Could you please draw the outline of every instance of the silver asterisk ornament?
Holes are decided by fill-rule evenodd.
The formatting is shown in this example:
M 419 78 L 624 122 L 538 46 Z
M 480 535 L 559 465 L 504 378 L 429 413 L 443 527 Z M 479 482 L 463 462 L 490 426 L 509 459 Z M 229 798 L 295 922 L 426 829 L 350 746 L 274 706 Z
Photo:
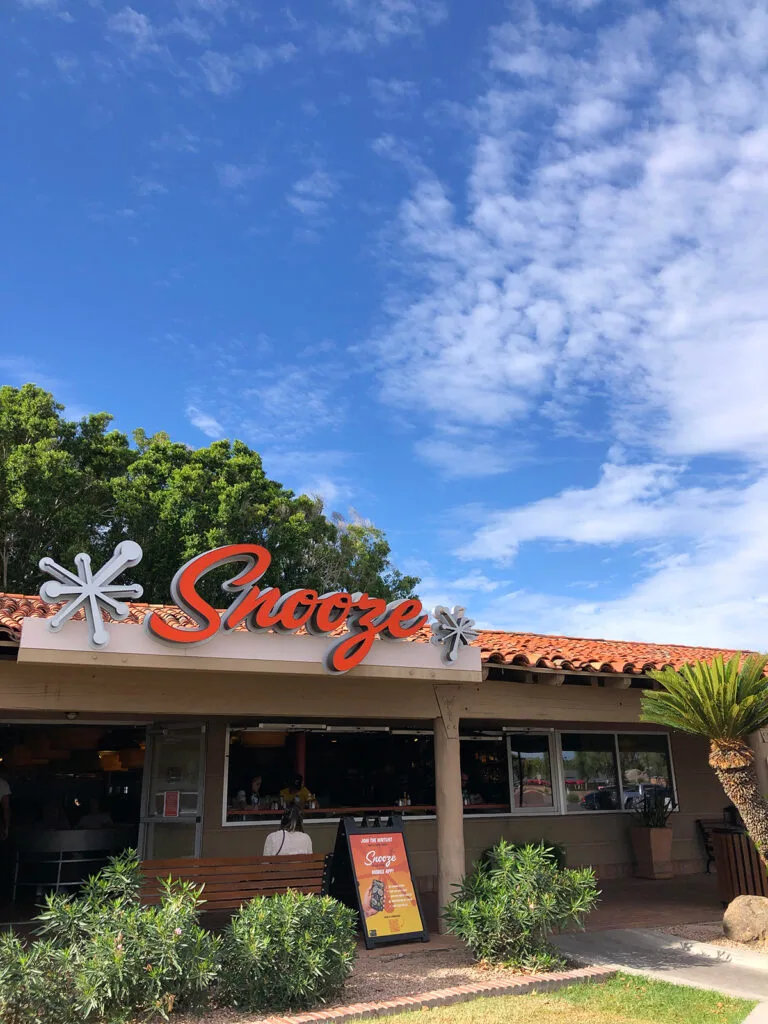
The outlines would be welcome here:
M 431 643 L 442 647 L 442 658 L 447 663 L 452 663 L 457 660 L 460 648 L 468 645 L 479 636 L 474 627 L 475 621 L 466 617 L 464 608 L 456 605 L 452 610 L 444 606 L 437 606 L 432 613 L 435 620 L 431 625 L 431 631 L 433 635 L 430 639 Z
M 141 598 L 143 587 L 137 584 L 113 584 L 113 580 L 127 569 L 136 566 L 142 559 L 142 549 L 138 543 L 128 540 L 117 545 L 112 556 L 104 566 L 94 574 L 91 567 L 91 560 L 88 554 L 80 553 L 75 556 L 76 575 L 49 557 L 41 558 L 39 568 L 57 581 L 43 583 L 39 594 L 45 602 L 54 603 L 64 600 L 65 604 L 48 622 L 50 630 L 56 632 L 83 607 L 89 632 L 89 645 L 98 650 L 105 648 L 109 641 L 109 633 L 101 615 L 102 608 L 114 621 L 122 621 L 128 617 L 131 609 L 122 601 Z

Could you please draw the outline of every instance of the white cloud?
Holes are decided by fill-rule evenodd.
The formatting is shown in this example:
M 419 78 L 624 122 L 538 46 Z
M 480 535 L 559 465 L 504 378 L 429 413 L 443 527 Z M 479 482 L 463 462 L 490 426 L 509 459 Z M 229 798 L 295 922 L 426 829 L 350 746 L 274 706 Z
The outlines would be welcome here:
M 763 645 L 768 543 L 761 538 L 768 502 L 768 292 L 768 232 L 768 10 L 748 0 L 725 6 L 712 0 L 670 0 L 663 11 L 616 6 L 607 11 L 602 28 L 581 31 L 578 20 L 539 16 L 534 2 L 515 9 L 515 19 L 491 33 L 489 88 L 467 114 L 473 131 L 471 168 L 463 187 L 450 189 L 436 174 L 423 170 L 399 213 L 403 268 L 411 271 L 411 286 L 393 298 L 378 338 L 382 398 L 424 422 L 505 442 L 508 449 L 547 417 L 553 428 L 625 445 L 623 461 L 607 457 L 600 481 L 527 505 L 491 511 L 461 552 L 470 558 L 509 559 L 525 543 L 578 545 L 588 552 L 616 544 L 634 549 L 640 577 L 625 581 L 623 597 L 584 604 L 555 594 L 511 592 L 487 607 L 498 626 L 667 640 Z M 714 456 L 743 477 L 704 475 L 697 459 Z
M 203 82 L 207 89 L 216 95 L 226 96 L 236 91 L 242 86 L 243 76 L 255 73 L 262 73 L 275 66 L 292 60 L 298 53 L 297 47 L 290 42 L 269 48 L 248 44 L 234 54 L 223 53 L 210 50 L 205 52 L 198 61 L 203 78 Z
M 448 583 L 447 587 L 458 592 L 466 592 L 464 591 L 491 593 L 504 586 L 507 581 L 490 579 L 490 578 L 478 570 L 474 570 L 466 575 L 455 579 Z
M 369 89 L 372 97 L 384 113 L 390 115 L 403 105 L 418 98 L 419 92 L 418 86 L 412 81 L 395 78 L 384 79 L 378 78 L 371 78 L 368 82 Z
M 318 40 L 322 49 L 361 52 L 373 42 L 385 45 L 400 37 L 421 35 L 425 29 L 440 24 L 447 16 L 447 6 L 442 0 L 334 0 L 334 5 L 348 20 L 348 24 L 338 28 L 320 30 Z
M 287 196 L 287 201 L 292 208 L 304 216 L 311 218 L 316 218 L 326 212 L 330 201 L 339 189 L 336 179 L 326 170 L 322 167 L 318 167 L 310 174 L 295 182 Z
M 68 82 L 73 83 L 79 80 L 81 76 L 80 62 L 77 56 L 72 53 L 61 53 L 54 55 L 53 61 L 57 69 L 63 79 Z
M 219 439 L 225 436 L 225 429 L 216 418 L 193 405 L 188 405 L 186 412 L 187 417 L 191 424 L 198 429 L 208 437 L 214 439 Z
M 157 32 L 149 17 L 129 6 L 125 6 L 118 12 L 109 17 L 107 21 L 107 28 L 109 32 L 126 40 L 135 54 L 147 54 L 159 52 L 161 48 L 157 39 Z
M 162 183 L 152 178 L 135 178 L 133 184 L 134 189 L 137 195 L 146 198 L 159 195 L 167 194 L 168 190 Z
M 470 439 L 460 432 L 456 434 L 439 434 L 435 437 L 420 440 L 415 444 L 416 453 L 421 459 L 434 467 L 445 477 L 449 479 L 484 477 L 508 472 L 519 464 L 519 460 L 497 444 L 480 442 Z
M 265 442 L 283 441 L 289 438 L 299 438 L 322 430 L 338 427 L 343 420 L 344 412 L 325 368 L 293 368 L 284 365 L 278 372 L 259 374 L 262 378 L 258 384 L 243 391 L 241 408 L 248 407 L 258 411 L 258 417 L 243 421 L 244 428 L 252 438 L 258 438 L 257 447 Z
M 195 153 L 199 152 L 201 141 L 200 137 L 181 124 L 175 131 L 165 132 L 157 139 L 152 142 L 152 148 L 182 153 L 184 152 Z
M 263 172 L 260 164 L 248 164 L 240 165 L 232 163 L 221 163 L 216 165 L 216 172 L 220 186 L 235 191 L 242 190 L 247 184 L 259 176 Z

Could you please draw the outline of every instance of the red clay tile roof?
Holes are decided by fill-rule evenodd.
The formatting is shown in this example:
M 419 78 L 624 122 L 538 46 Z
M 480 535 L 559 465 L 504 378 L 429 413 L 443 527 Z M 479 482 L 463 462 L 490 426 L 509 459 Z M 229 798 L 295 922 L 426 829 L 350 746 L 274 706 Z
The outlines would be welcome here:
M 729 657 L 734 651 L 722 649 L 616 641 L 488 630 L 481 630 L 476 645 L 481 648 L 482 663 L 534 669 L 547 669 L 566 672 L 609 673 L 636 675 L 668 665 L 678 668 L 685 663 L 701 659 L 710 660 L 719 653 Z M 59 606 L 46 604 L 39 597 L 0 593 L 0 637 L 18 641 L 23 617 L 46 618 L 53 614 Z M 128 623 L 141 624 L 150 609 L 157 611 L 165 620 L 188 628 L 194 624 L 178 607 L 132 603 Z M 429 629 L 425 628 L 414 640 L 424 642 L 429 638 Z M 74 618 L 84 618 L 80 611 Z

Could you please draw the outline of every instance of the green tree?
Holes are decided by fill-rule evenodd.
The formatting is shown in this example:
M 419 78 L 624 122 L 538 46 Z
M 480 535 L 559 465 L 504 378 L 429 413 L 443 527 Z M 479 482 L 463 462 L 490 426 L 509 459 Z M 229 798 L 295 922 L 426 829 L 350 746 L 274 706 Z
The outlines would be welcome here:
M 262 584 L 288 589 L 300 585 L 323 592 L 334 589 L 364 590 L 389 600 L 411 595 L 419 579 L 401 574 L 390 562 L 390 547 L 383 533 L 368 522 L 326 517 L 320 499 L 294 493 L 265 474 L 260 455 L 241 441 L 218 441 L 198 450 L 171 440 L 165 432 L 149 436 L 141 429 L 134 431 L 132 447 L 124 434 L 108 429 L 112 418 L 106 412 L 87 417 L 76 424 L 63 416 L 64 408 L 42 389 L 30 384 L 20 389 L 0 388 L 0 565 L 3 590 L 35 591 L 42 581 L 37 564 L 43 553 L 69 564 L 77 551 L 88 550 L 97 559 L 105 559 L 119 541 L 130 537 L 142 546 L 145 558 L 132 575 L 144 588 L 144 599 L 155 604 L 169 601 L 172 575 L 187 560 L 208 549 L 228 543 L 260 543 L 270 550 L 273 560 Z M 219 584 L 232 574 L 231 567 L 207 576 L 200 588 L 211 602 L 223 603 Z
M 768 865 L 768 803 L 761 793 L 755 763 L 754 753 L 747 740 L 751 734 L 768 726 L 768 682 L 764 676 L 768 656 L 754 654 L 746 658 L 737 653 L 726 662 L 720 654 L 710 662 L 700 661 L 682 667 L 678 673 L 670 667 L 648 674 L 661 684 L 662 690 L 643 693 L 641 720 L 705 737 L 710 741 L 709 762 L 728 797 L 739 811 L 747 829 L 764 862 Z
M 9 386 L 0 387 L 0 588 L 4 591 L 30 592 L 39 586 L 38 560 L 46 554 L 69 561 L 77 551 L 91 548 L 101 527 L 109 518 L 113 501 L 109 481 L 124 470 L 130 458 L 128 440 L 122 433 L 107 430 L 112 419 L 106 412 L 88 416 L 77 423 L 62 417 L 63 408 L 49 393 L 29 383 L 18 390 Z

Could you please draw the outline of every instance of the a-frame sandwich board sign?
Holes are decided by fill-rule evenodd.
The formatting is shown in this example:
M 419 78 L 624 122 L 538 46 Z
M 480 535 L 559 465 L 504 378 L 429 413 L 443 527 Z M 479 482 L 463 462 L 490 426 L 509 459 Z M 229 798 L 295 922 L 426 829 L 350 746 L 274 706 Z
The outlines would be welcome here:
M 332 863 L 329 891 L 336 899 L 358 910 L 365 944 L 367 948 L 394 943 L 430 940 L 418 894 L 413 879 L 401 815 L 393 815 L 382 822 L 378 818 L 372 823 L 365 818 L 359 826 L 351 816 L 340 820 Z

